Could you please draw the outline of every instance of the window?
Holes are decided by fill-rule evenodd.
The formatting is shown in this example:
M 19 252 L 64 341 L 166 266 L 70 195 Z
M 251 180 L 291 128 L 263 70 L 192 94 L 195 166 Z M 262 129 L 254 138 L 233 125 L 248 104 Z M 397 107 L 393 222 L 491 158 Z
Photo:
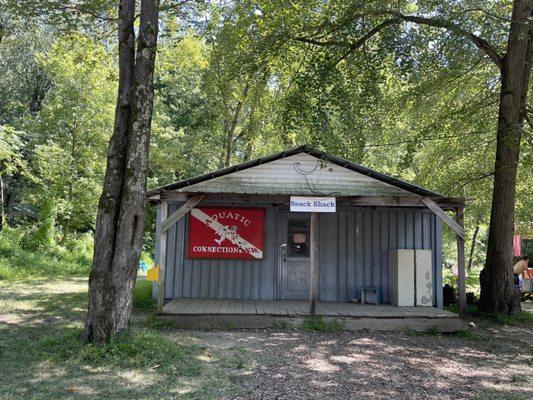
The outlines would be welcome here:
M 288 224 L 288 257 L 309 257 L 309 223 L 307 220 L 299 219 L 289 219 Z

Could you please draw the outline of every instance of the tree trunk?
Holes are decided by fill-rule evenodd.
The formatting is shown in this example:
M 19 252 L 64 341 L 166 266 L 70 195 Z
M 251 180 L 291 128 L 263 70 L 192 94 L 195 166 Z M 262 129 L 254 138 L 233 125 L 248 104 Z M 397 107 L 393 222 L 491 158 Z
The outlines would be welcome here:
M 481 290 L 480 303 L 480 311 L 492 313 L 514 313 L 520 310 L 519 297 L 512 281 L 512 237 L 513 233 L 516 179 L 521 136 L 526 109 L 526 103 L 533 51 L 533 29 L 527 19 L 532 15 L 533 0 L 516 0 L 514 3 L 506 55 L 503 59 L 501 74 L 501 86 L 493 194 L 486 263 L 480 275 Z
M 226 148 L 224 160 L 224 167 L 229 167 L 231 163 L 231 156 L 233 152 L 233 147 L 234 135 L 235 131 L 245 99 L 248 95 L 250 83 L 246 83 L 245 87 L 244 87 L 241 99 L 238 100 L 234 113 L 232 120 L 229 125 L 227 132 L 226 143 Z
M 98 343 L 107 341 L 114 331 L 115 322 L 114 309 L 115 290 L 113 286 L 113 262 L 124 176 L 131 117 L 131 103 L 135 56 L 135 36 L 134 32 L 135 0 L 121 0 L 119 6 L 118 38 L 119 46 L 119 78 L 118 95 L 115 116 L 114 131 L 109 143 L 107 165 L 102 192 L 99 202 L 95 231 L 93 262 L 89 280 L 89 295 L 88 312 L 85 327 L 85 340 Z
M 4 182 L 2 174 L 0 172 L 0 201 L 1 205 L 0 214 L 0 230 L 2 230 L 4 226 L 5 220 L 5 214 L 4 195 Z
M 157 44 L 159 0 L 143 0 L 141 4 L 141 14 L 135 66 L 135 76 L 132 109 L 131 136 L 129 140 L 125 179 L 123 189 L 113 264 L 114 269 L 113 282 L 116 294 L 115 305 L 115 331 L 119 333 L 128 329 L 131 315 L 133 290 L 142 247 L 146 206 L 146 191 L 148 164 L 148 155 L 151 127 L 154 91 L 153 80 Z
M 477 237 L 480 229 L 480 225 L 478 224 L 477 224 L 473 235 L 470 249 L 468 265 L 467 269 L 469 273 L 470 272 L 472 267 L 473 261 L 473 256 L 474 254 Z

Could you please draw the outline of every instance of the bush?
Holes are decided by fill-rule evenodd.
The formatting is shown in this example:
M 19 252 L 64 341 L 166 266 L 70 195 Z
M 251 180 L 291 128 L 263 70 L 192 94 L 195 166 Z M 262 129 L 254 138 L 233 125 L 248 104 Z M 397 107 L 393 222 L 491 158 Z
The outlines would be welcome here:
M 69 238 L 68 245 L 64 247 L 53 243 L 46 247 L 42 247 L 37 250 L 28 247 L 29 242 L 25 240 L 32 232 L 19 228 L 12 228 L 6 227 L 0 233 L 0 279 L 8 280 L 33 276 L 37 277 L 48 276 L 88 274 L 91 266 L 92 252 L 92 238 L 88 235 L 75 235 Z

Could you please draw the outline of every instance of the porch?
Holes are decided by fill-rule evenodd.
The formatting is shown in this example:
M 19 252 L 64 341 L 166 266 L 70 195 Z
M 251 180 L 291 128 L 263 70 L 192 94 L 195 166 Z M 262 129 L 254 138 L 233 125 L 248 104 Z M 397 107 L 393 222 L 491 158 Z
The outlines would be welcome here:
M 292 326 L 300 324 L 309 313 L 309 302 L 302 300 L 250 300 L 228 299 L 188 299 L 176 298 L 164 305 L 162 317 L 175 322 L 180 326 L 190 328 L 217 328 L 230 326 L 234 328 L 269 328 L 275 325 L 276 321 L 282 321 Z M 342 323 L 347 330 L 393 330 L 407 327 L 414 330 L 421 331 L 432 329 L 437 329 L 446 332 L 461 330 L 466 328 L 465 322 L 456 314 L 432 307 L 405 307 L 389 305 L 376 305 L 328 302 L 317 302 L 316 307 L 316 314 L 322 315 L 325 320 L 337 320 Z
M 175 298 L 163 307 L 163 314 L 192 315 L 263 315 L 286 316 L 307 316 L 309 312 L 309 302 L 304 300 L 250 300 L 228 299 L 183 299 Z M 363 318 L 367 317 L 378 318 L 407 318 L 411 317 L 426 318 L 457 318 L 457 314 L 432 307 L 405 307 L 389 305 L 379 305 L 327 302 L 318 302 L 316 306 L 316 313 L 325 316 Z

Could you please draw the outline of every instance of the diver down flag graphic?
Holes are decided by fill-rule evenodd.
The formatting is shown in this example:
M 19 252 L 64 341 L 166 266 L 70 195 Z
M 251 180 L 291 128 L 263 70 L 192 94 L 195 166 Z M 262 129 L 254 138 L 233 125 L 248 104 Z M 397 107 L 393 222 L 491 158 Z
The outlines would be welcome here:
M 203 207 L 191 209 L 189 220 L 188 258 L 233 259 L 252 260 L 263 259 L 264 237 L 264 224 L 265 210 L 261 208 L 217 208 Z

